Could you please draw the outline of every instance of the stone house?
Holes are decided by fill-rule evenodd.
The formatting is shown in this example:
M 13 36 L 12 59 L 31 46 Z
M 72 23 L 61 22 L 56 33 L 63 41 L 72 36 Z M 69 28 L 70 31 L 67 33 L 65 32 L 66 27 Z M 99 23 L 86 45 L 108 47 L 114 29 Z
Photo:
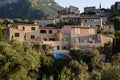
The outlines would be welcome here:
M 13 39 L 11 38 L 16 39 L 22 42 L 31 42 L 29 43 L 39 42 L 44 44 L 48 44 L 53 46 L 54 48 L 54 50 L 58 50 L 61 49 L 61 44 L 59 40 L 58 42 L 56 37 L 57 31 L 57 29 L 53 27 L 39 27 L 38 25 L 32 24 L 14 24 L 14 25 L 3 30 L 4 39 L 9 40 Z
M 84 12 L 87 13 L 92 12 L 96 12 L 96 7 L 94 6 L 90 6 L 92 7 L 84 7 Z
M 96 15 L 81 15 L 80 20 L 81 18 L 81 26 L 94 27 L 98 26 L 99 27 L 107 26 L 106 25 L 107 20 L 108 20 L 106 16 Z
M 72 26 L 68 25 L 65 25 L 63 28 L 59 29 L 58 29 L 54 27 L 39 27 L 38 25 L 34 24 L 16 24 L 3 30 L 4 39 L 7 40 L 16 39 L 22 42 L 26 42 L 33 43 L 38 42 L 40 43 L 52 45 L 54 48 L 54 50 L 61 50 L 68 49 L 73 47 L 74 48 L 79 48 L 83 47 L 81 48 L 88 47 L 95 47 L 95 48 L 105 45 L 103 44 L 109 42 L 107 41 L 112 41 L 112 38 L 99 34 L 97 34 L 97 28 L 95 27 L 89 27 L 77 25 Z
M 62 28 L 64 29 L 61 29 L 61 33 L 67 34 L 66 33 L 66 31 L 68 36 L 69 34 L 69 39 L 70 45 L 69 43 L 70 47 L 75 48 L 79 48 L 92 47 L 97 48 L 104 45 L 104 43 L 108 43 L 106 42 L 111 41 L 112 43 L 112 38 L 105 36 L 101 34 L 97 34 L 97 28 L 95 27 L 83 27 L 79 25 L 73 26 L 69 26 L 67 25 Z
M 79 8 L 72 6 L 68 7 L 70 8 L 65 8 L 61 10 L 58 11 L 58 16 L 60 19 L 61 20 L 66 24 L 69 24 L 71 20 L 74 24 L 80 24 L 80 13 Z

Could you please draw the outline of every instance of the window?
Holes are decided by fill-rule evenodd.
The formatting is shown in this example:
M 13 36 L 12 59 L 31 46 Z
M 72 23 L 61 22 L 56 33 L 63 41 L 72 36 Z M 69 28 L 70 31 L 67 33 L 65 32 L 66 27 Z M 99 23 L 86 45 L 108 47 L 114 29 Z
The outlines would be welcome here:
M 50 38 L 49 41 L 55 41 L 55 38 Z
M 63 41 L 67 41 L 70 40 L 66 37 L 63 37 L 62 40 Z
M 46 30 L 40 30 L 40 33 L 46 33 Z
M 79 43 L 80 41 L 80 37 L 76 37 L 75 40 L 76 43 Z
M 24 35 L 24 40 L 26 40 L 26 35 Z
M 23 25 L 23 30 L 25 30 L 25 27 Z
M 46 22 L 42 22 L 42 26 L 46 26 Z
M 20 36 L 19 33 L 15 33 L 15 37 L 19 37 Z
M 35 27 L 31 27 L 31 30 L 35 30 Z
M 91 18 L 91 23 L 93 21 Z
M 110 38 L 107 40 L 110 42 L 112 42 L 112 39 Z
M 84 20 L 85 24 L 87 21 L 88 20 Z
M 89 37 L 88 40 L 89 43 L 93 43 L 93 38 L 91 37 Z
M 80 28 L 75 28 L 75 34 L 80 34 Z
M 47 38 L 44 38 L 41 40 L 46 41 L 47 41 Z
M 57 46 L 57 50 L 60 50 L 60 46 Z
M 94 34 L 94 30 L 93 29 L 89 29 L 89 34 Z
M 99 19 L 94 19 L 94 22 L 99 22 L 101 20 Z
M 31 39 L 35 39 L 35 36 L 33 35 L 31 35 Z
M 49 33 L 52 34 L 52 30 L 49 30 Z
M 68 48 L 65 46 L 63 46 L 62 49 L 65 50 Z
M 93 25 L 90 25 L 90 27 L 93 27 Z

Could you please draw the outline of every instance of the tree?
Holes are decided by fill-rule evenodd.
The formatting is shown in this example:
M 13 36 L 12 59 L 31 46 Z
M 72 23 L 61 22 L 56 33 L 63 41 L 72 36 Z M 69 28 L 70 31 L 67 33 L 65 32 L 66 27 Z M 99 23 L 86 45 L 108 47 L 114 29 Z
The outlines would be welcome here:
M 115 30 L 120 30 L 120 17 L 115 17 L 113 20 Z
M 101 73 L 97 71 L 96 71 L 93 73 L 92 74 L 89 80 L 101 80 Z
M 64 67 L 61 72 L 58 76 L 58 80 L 73 80 L 73 78 L 74 74 L 70 71 L 72 70 L 66 67 Z
M 119 52 L 120 52 L 120 17 L 115 17 L 113 20 L 115 31 L 115 37 L 113 41 L 113 53 L 115 54 Z
M 120 52 L 120 30 L 116 30 L 115 33 L 115 38 L 113 40 L 113 53 L 116 54 Z
M 42 44 L 38 43 L 34 43 L 32 47 L 37 53 L 43 52 L 42 51 Z
M 17 41 L 12 41 L 12 42 L 10 41 L 9 43 L 5 42 L 0 42 L 0 80 L 35 80 L 38 76 L 37 77 L 38 69 L 40 66 L 39 54 L 35 53 L 32 49 L 30 45 L 26 44 L 27 45 L 24 45 L 21 43 Z
M 54 77 L 52 76 L 49 77 L 44 74 L 42 77 L 42 80 L 54 80 Z
M 51 51 L 53 50 L 53 46 L 51 46 L 47 44 L 34 43 L 32 47 L 37 53 L 41 53 L 46 54 Z
M 97 32 L 99 34 L 103 34 L 110 37 L 114 38 L 114 36 L 115 32 L 113 28 L 105 29 L 107 28 L 102 27 L 98 27 Z
M 22 23 L 24 21 L 22 19 L 18 18 L 13 20 L 15 21 L 13 22 L 18 23 Z
M 89 76 L 87 72 L 88 68 L 87 64 L 82 61 L 79 62 L 75 60 L 73 60 L 69 62 L 68 67 L 69 68 L 70 68 L 72 73 L 74 73 L 74 75 L 70 77 L 74 77 L 73 78 L 72 80 L 88 80 L 89 78 Z
M 64 25 L 64 22 L 61 18 L 60 20 L 59 26 L 61 29 Z
M 83 61 L 86 62 L 87 66 L 88 64 L 89 70 L 90 71 L 92 71 L 94 68 L 95 70 L 95 68 L 98 64 L 100 60 L 100 56 L 98 50 L 94 49 L 92 49 L 88 48 L 86 51 L 86 53 L 83 57 Z
M 51 76 L 53 73 L 54 72 L 55 72 L 53 67 L 54 65 L 54 58 L 47 56 L 44 55 L 40 56 L 41 67 L 39 69 L 39 75 L 38 80 L 41 80 L 43 78 L 49 80 L 47 78 Z
M 23 22 L 25 23 L 29 23 L 31 22 L 27 19 L 24 19 Z
M 103 48 L 102 46 L 102 53 L 105 54 L 105 58 L 106 60 L 104 61 L 109 62 L 111 59 L 113 54 L 111 53 L 113 52 L 112 49 L 112 43 L 110 42 L 107 43 L 105 43 Z
M 112 60 L 112 65 L 120 65 L 120 53 L 116 53 L 118 54 L 113 55 Z
M 6 25 L 9 24 L 13 24 L 15 22 L 11 19 L 6 18 L 4 21 L 4 22 Z
M 53 48 L 53 47 L 47 44 L 44 44 L 42 45 L 43 53 L 46 54 L 54 49 Z
M 111 67 L 102 72 L 101 79 L 102 80 L 119 80 L 120 78 L 120 66 L 115 66 Z
M 3 24 L 3 19 L 0 19 L 0 25 Z
M 82 60 L 82 54 L 83 56 L 82 52 L 83 53 L 81 49 L 70 49 L 70 56 L 74 59 L 78 61 Z
M 0 26 L 0 41 L 4 40 L 3 39 L 2 28 L 1 24 Z

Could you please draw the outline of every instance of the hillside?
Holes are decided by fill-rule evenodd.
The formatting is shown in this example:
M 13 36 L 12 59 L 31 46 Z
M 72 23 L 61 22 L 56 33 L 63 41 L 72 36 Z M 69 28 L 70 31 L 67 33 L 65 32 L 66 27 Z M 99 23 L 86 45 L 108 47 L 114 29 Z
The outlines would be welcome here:
M 10 19 L 16 18 L 29 19 L 33 20 L 34 19 L 39 19 L 41 17 L 49 15 L 50 16 L 57 14 L 57 11 L 62 8 L 62 7 L 57 4 L 54 0 L 0 0 L 0 18 L 12 18 Z

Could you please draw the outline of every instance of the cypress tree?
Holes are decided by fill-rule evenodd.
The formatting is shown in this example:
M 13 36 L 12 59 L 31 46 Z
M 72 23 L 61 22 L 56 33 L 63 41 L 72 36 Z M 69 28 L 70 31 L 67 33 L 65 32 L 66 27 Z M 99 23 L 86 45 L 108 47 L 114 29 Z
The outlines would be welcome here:
M 0 26 L 0 41 L 4 40 L 3 39 L 2 28 L 1 24 Z

